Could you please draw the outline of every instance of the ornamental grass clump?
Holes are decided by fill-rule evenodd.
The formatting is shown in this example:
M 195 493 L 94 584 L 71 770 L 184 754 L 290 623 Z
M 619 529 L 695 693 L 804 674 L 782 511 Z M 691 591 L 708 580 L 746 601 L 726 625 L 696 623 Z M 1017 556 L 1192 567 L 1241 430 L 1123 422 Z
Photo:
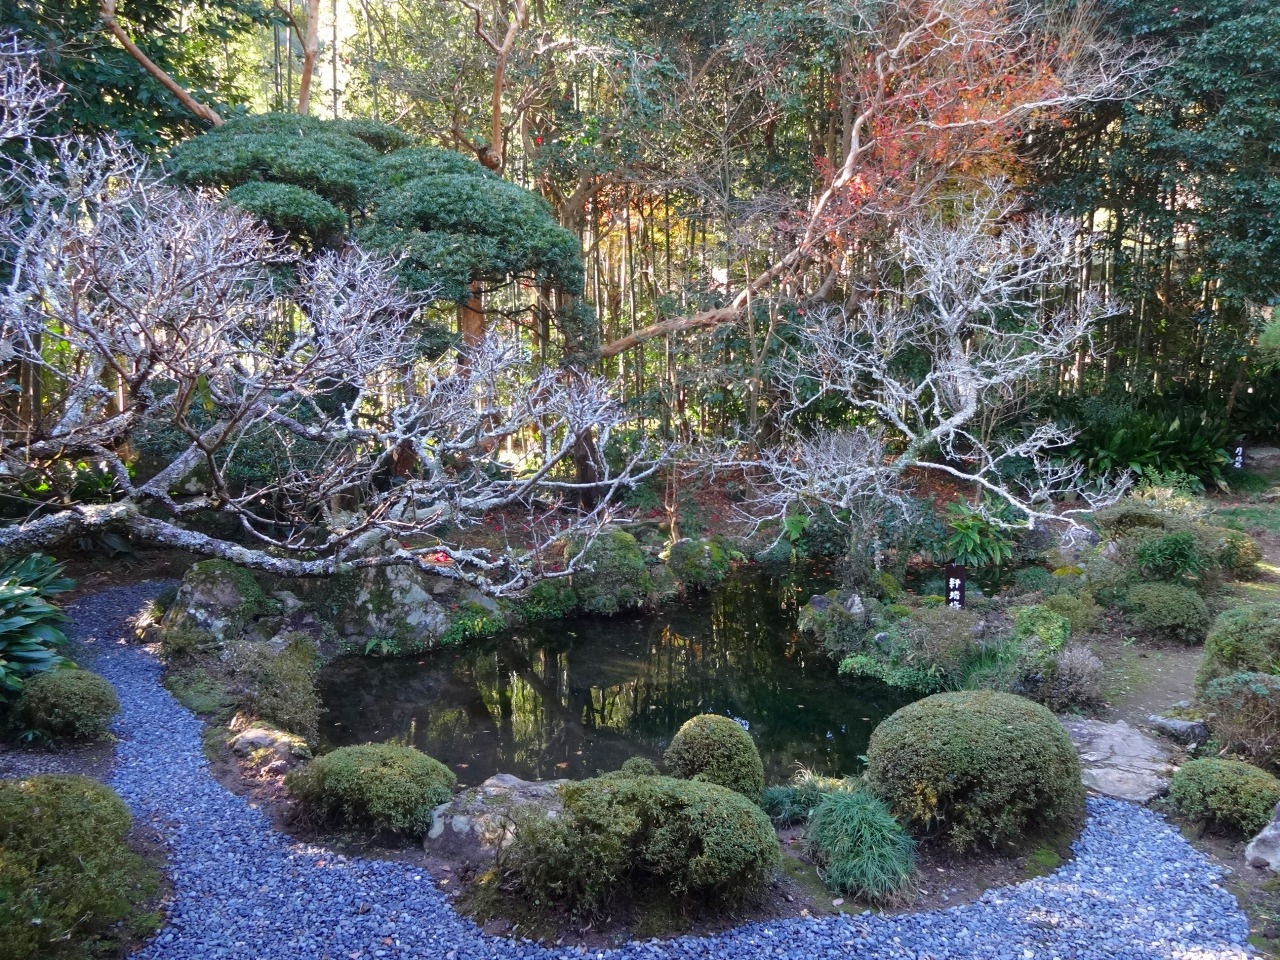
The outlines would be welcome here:
M 1057 832 L 1078 827 L 1084 815 L 1084 796 L 1079 758 L 1070 738 L 1056 718 L 1045 707 L 1015 695 L 992 691 L 940 693 L 902 708 L 876 727 L 868 748 L 867 786 L 910 829 L 918 834 L 940 836 L 956 849 L 1015 842 L 1036 831 Z
M 615 899 L 646 895 L 666 896 L 683 908 L 699 900 L 738 904 L 759 894 L 772 875 L 779 860 L 779 846 L 772 825 L 760 808 L 736 792 L 711 783 L 679 780 L 670 777 L 609 774 L 595 779 L 567 783 L 558 790 L 562 806 L 553 816 L 543 808 L 526 809 L 516 815 L 512 842 L 498 854 L 498 867 L 521 896 L 537 906 L 563 905 L 576 915 L 592 915 Z
M 16 711 L 18 725 L 48 739 L 94 740 L 106 736 L 111 721 L 121 708 L 115 689 L 105 678 L 82 669 L 60 669 L 32 676 L 25 682 Z
M 1169 801 L 1182 815 L 1214 827 L 1248 836 L 1255 835 L 1271 821 L 1273 810 L 1280 801 L 1280 781 L 1265 771 L 1238 760 L 1207 758 L 1188 761 L 1176 772 L 1170 784 Z
M 695 779 L 719 785 L 738 792 L 755 802 L 759 802 L 764 786 L 764 772 L 760 754 L 749 734 L 733 719 L 711 714 L 704 714 L 688 720 L 675 735 L 663 758 L 664 764 L 673 775 L 685 779 Z
M 1203 658 L 1196 679 L 1197 691 L 1202 695 L 1211 681 L 1240 672 L 1259 673 L 1280 673 L 1280 603 L 1270 602 L 1232 608 L 1221 613 L 1214 621 L 1206 640 Z
M 137 906 L 156 892 L 159 876 L 124 843 L 132 824 L 125 804 L 111 789 L 81 775 L 47 775 L 15 780 L 0 780 L 0 957 L 32 959 L 68 955 L 101 935 L 116 938 L 136 932 L 133 921 L 141 921 Z
M 286 777 L 287 787 L 298 803 L 299 815 L 308 820 L 370 830 L 423 834 L 430 827 L 433 808 L 449 800 L 457 777 L 444 765 L 416 749 L 388 744 L 367 744 L 339 748 L 314 760 Z
M 915 843 L 882 802 L 863 790 L 837 790 L 825 794 L 812 812 L 805 837 L 824 883 L 834 891 L 868 901 L 879 903 L 891 900 L 909 885 L 915 866 Z

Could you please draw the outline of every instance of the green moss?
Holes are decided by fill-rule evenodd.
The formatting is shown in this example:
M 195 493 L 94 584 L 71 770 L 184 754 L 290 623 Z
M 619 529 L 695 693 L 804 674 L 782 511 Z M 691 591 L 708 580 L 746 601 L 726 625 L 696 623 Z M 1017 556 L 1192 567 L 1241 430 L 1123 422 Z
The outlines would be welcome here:
M 246 622 L 258 616 L 278 614 L 279 610 L 278 602 L 268 597 L 250 571 L 244 568 L 220 559 L 214 559 L 200 562 L 192 566 L 187 575 L 187 579 L 203 579 L 215 582 L 219 580 L 232 584 L 240 597 L 240 604 L 236 613 Z
M 490 610 L 475 602 L 469 602 L 462 605 L 459 610 L 453 615 L 449 626 L 438 642 L 443 646 L 455 645 L 471 640 L 493 636 L 505 629 L 506 625 L 505 618 L 499 613 Z
M 317 737 L 320 707 L 315 682 L 319 667 L 319 657 L 313 641 L 304 633 L 288 634 L 283 650 L 274 651 L 264 644 L 242 643 L 233 648 L 231 659 L 239 692 L 237 699 L 239 707 L 255 717 L 275 723 L 283 729 L 311 741 Z
M 567 577 L 540 581 L 533 585 L 519 605 L 518 611 L 521 617 L 528 622 L 562 619 L 571 615 L 577 610 L 580 602 Z
M 707 590 L 724 579 L 731 569 L 730 558 L 723 545 L 717 540 L 696 540 L 684 539 L 672 545 L 667 552 L 666 562 L 670 571 L 689 590 Z
M 1025 874 L 1027 878 L 1045 876 L 1055 871 L 1062 865 L 1063 859 L 1059 852 L 1051 846 L 1041 846 L 1032 851 L 1026 858 L 1026 869 Z
M 187 623 L 164 628 L 160 637 L 161 652 L 165 659 L 172 662 L 206 653 L 215 650 L 219 645 L 217 638 L 210 632 Z
M 714 783 L 740 793 L 758 803 L 764 786 L 763 767 L 759 752 L 749 734 L 731 718 L 704 713 L 687 721 L 674 736 L 664 756 L 664 764 L 676 777 Z
M 1036 831 L 1058 831 L 1076 827 L 1083 817 L 1084 797 L 1079 759 L 1071 738 L 1047 708 L 1012 694 L 977 691 L 936 694 L 901 709 L 875 728 L 868 749 L 867 785 L 914 831 L 944 836 L 954 848 L 963 849 L 985 842 L 994 845 L 1017 841 Z
M 757 894 L 770 878 L 780 858 L 777 839 L 769 820 L 757 806 L 735 792 L 710 783 L 677 780 L 669 777 L 611 775 L 561 786 L 562 813 L 550 818 L 542 810 L 527 810 L 517 818 L 513 843 L 502 853 L 502 864 L 527 899 L 538 905 L 563 904 L 579 915 L 594 913 L 613 900 L 662 894 L 683 905 L 705 899 L 719 904 L 740 902 Z
M 413 748 L 382 744 L 340 747 L 287 776 L 287 787 L 297 800 L 302 815 L 317 822 L 334 823 L 376 831 L 423 833 L 430 827 L 432 809 L 448 800 L 456 783 L 456 776 L 441 763 Z
M 588 568 L 572 576 L 572 586 L 578 597 L 582 610 L 587 613 L 612 615 L 624 610 L 642 607 L 646 604 L 652 588 L 652 581 L 642 552 L 635 538 L 625 531 L 613 530 L 601 534 L 588 548 L 584 560 Z
M 1097 625 L 1102 613 L 1101 608 L 1088 596 L 1078 597 L 1065 593 L 1053 595 L 1045 599 L 1042 606 L 1046 609 L 1068 620 L 1071 635 L 1090 633 Z
M 1247 836 L 1253 836 L 1270 822 L 1273 810 L 1280 801 L 1280 781 L 1270 774 L 1243 762 L 1226 759 L 1207 758 L 1187 761 L 1175 774 L 1170 785 L 1169 802 L 1184 816 Z
M 164 685 L 182 705 L 195 714 L 209 716 L 217 722 L 228 721 L 234 712 L 236 701 L 231 692 L 202 667 L 193 667 L 188 669 L 167 671 L 163 679 Z
M 37 674 L 25 680 L 16 710 L 19 723 L 28 729 L 53 739 L 94 740 L 106 736 L 110 722 L 120 709 L 120 703 L 113 687 L 106 679 L 88 671 L 77 669 L 64 669 Z
M 1055 653 L 1062 649 L 1071 632 L 1071 623 L 1066 617 L 1049 609 L 1047 605 L 1033 605 L 1016 609 L 1014 637 L 1019 641 L 1037 641 L 1040 648 L 1049 653 Z
M 83 776 L 49 775 L 16 780 L 0 780 L 0 955 L 17 958 L 41 958 L 66 955 L 69 951 L 118 934 L 118 924 L 124 923 L 136 930 L 145 928 L 147 917 L 137 913 L 138 906 L 157 891 L 158 875 L 123 842 L 132 824 L 126 806 L 112 790 Z
M 1269 602 L 1231 608 L 1223 612 L 1215 619 L 1206 639 L 1204 654 L 1196 679 L 1197 689 L 1201 694 L 1212 680 L 1239 672 L 1280 673 L 1280 603 Z

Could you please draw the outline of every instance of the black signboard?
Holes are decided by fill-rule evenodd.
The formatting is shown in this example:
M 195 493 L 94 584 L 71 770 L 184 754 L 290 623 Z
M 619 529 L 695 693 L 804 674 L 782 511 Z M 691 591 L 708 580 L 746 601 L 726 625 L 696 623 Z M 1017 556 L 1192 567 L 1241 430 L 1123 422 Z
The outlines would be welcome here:
M 945 597 L 947 606 L 956 609 L 963 609 L 965 605 L 966 581 L 966 566 L 950 563 L 946 565 Z

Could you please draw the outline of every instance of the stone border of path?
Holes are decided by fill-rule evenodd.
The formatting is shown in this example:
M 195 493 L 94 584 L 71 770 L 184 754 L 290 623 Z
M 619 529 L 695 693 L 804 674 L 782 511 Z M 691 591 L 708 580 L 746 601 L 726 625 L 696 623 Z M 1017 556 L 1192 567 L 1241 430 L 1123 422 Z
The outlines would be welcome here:
M 126 622 L 162 585 L 144 584 L 105 591 L 71 606 L 75 634 L 97 653 L 95 668 L 117 686 L 124 709 L 115 729 L 121 740 L 112 782 L 138 819 L 152 825 L 167 839 L 174 898 L 165 927 L 135 955 L 140 960 L 356 960 L 381 958 L 581 960 L 583 952 L 486 935 L 456 912 L 423 871 L 405 863 L 338 856 L 322 847 L 298 843 L 275 831 L 263 813 L 213 780 L 202 750 L 202 725 L 160 685 L 160 663 L 127 641 Z M 1249 956 L 1247 922 L 1214 866 L 1159 817 L 1144 808 L 1108 798 L 1090 798 L 1088 822 L 1070 862 L 1052 875 L 985 893 L 976 903 L 913 915 L 805 918 L 750 924 L 713 936 L 630 943 L 607 954 L 620 960 L 660 957 L 684 960 L 732 958 L 911 960 L 1104 960 L 1236 960 Z

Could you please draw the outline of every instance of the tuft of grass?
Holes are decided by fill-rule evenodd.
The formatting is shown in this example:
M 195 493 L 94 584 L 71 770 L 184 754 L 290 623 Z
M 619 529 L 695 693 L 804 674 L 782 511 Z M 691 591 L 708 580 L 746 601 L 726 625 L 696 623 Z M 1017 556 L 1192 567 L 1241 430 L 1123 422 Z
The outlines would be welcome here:
M 836 791 L 826 794 L 810 816 L 806 839 L 819 865 L 823 881 L 833 890 L 878 903 L 893 899 L 909 886 L 915 867 L 915 843 L 894 818 L 885 804 L 865 791 L 853 792 Z
M 1028 879 L 1047 875 L 1058 869 L 1063 861 L 1059 852 L 1051 846 L 1041 846 L 1030 852 L 1026 858 L 1025 874 Z

